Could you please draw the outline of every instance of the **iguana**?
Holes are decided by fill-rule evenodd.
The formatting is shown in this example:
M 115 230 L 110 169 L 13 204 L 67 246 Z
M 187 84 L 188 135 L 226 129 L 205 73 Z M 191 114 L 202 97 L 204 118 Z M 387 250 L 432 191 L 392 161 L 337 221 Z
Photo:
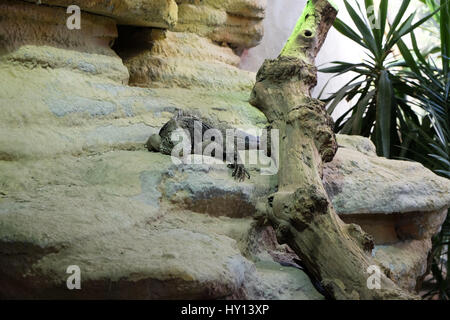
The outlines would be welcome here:
M 255 149 L 255 147 L 259 150 L 264 150 L 270 158 L 270 134 L 267 135 L 267 143 L 262 143 L 262 139 L 248 134 L 242 131 L 236 129 L 233 147 L 227 147 L 226 141 L 226 130 L 231 128 L 219 128 L 219 125 L 214 125 L 194 115 L 184 113 L 180 111 L 160 129 L 159 134 L 152 134 L 147 141 L 146 146 L 149 151 L 156 152 L 160 152 L 164 154 L 171 155 L 173 149 L 175 145 L 172 140 L 172 133 L 178 129 L 183 129 L 189 133 L 189 137 L 194 137 L 194 125 L 197 121 L 201 126 L 201 131 L 202 137 L 208 129 L 215 129 L 219 130 L 223 138 L 223 159 L 232 159 L 232 163 L 227 166 L 233 169 L 232 175 L 236 180 L 243 181 L 247 178 L 250 179 L 250 175 L 248 171 L 244 166 L 240 160 L 239 151 Z M 193 138 L 191 138 L 191 154 L 195 154 L 196 150 Z M 198 150 L 202 152 L 206 146 L 204 143 Z

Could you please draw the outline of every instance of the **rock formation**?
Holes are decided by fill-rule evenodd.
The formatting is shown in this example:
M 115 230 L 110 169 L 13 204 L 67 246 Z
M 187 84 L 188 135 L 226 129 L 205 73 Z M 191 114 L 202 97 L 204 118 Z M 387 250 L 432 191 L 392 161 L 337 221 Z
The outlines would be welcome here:
M 118 23 L 122 25 L 132 25 L 145 27 L 166 28 L 173 27 L 176 23 L 178 19 L 178 9 L 175 0 L 116 0 L 108 1 L 86 0 L 44 0 L 39 2 L 47 5 L 67 8 L 71 5 L 78 5 L 82 11 L 113 18 Z M 37 3 L 33 0 L 24 0 L 33 3 Z
M 148 152 L 143 146 L 149 135 L 155 133 L 179 108 L 234 127 L 261 128 L 268 124 L 265 116 L 247 102 L 256 76 L 238 68 L 240 51 L 256 44 L 262 36 L 263 0 L 150 1 L 69 1 L 81 7 L 81 30 L 66 29 L 68 0 L 42 0 L 43 6 L 31 1 L 0 0 L 0 221 L 0 298 L 189 298 L 323 299 L 293 259 L 297 257 L 288 246 L 278 244 L 273 229 L 258 223 L 258 201 L 277 190 L 277 176 L 259 176 L 257 167 L 251 167 L 252 179 L 243 183 L 234 182 L 225 164 L 173 165 L 169 156 Z M 431 234 L 438 229 L 450 203 L 448 182 L 415 164 L 385 160 L 374 156 L 369 141 L 340 136 L 341 147 L 334 161 L 325 167 L 325 186 L 337 211 L 344 220 L 355 222 L 374 234 L 376 242 L 374 255 L 386 268 L 387 273 L 404 288 L 412 289 L 423 272 Z M 69 265 L 78 265 L 82 271 L 81 290 L 67 290 L 67 269 Z M 367 187 L 367 197 L 361 198 L 353 191 L 362 185 Z M 367 179 L 359 172 L 366 169 L 374 173 Z M 373 222 L 384 227 L 372 228 Z
M 431 237 L 437 233 L 446 217 L 450 199 L 450 184 L 448 179 L 439 177 L 419 164 L 412 162 L 387 160 L 376 156 L 375 147 L 368 138 L 340 135 L 338 139 L 340 145 L 345 147 L 340 148 L 333 162 L 324 167 L 324 184 L 328 194 L 331 198 L 334 207 L 344 222 L 357 224 L 374 237 L 375 247 L 372 253 L 385 269 L 386 273 L 403 288 L 412 291 L 420 284 L 427 267 L 427 257 L 431 247 Z

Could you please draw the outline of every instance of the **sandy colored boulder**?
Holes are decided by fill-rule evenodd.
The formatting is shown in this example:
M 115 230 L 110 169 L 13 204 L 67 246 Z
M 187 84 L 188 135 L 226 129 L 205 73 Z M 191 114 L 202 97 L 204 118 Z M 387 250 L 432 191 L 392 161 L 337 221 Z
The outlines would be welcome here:
M 222 161 L 212 158 L 195 155 L 184 160 L 185 164 L 177 165 L 173 164 L 164 175 L 158 188 L 169 202 L 196 212 L 206 213 L 212 216 L 225 216 L 234 218 L 253 217 L 257 214 L 257 204 L 262 196 L 272 193 L 276 187 L 276 176 L 261 175 L 258 166 L 247 166 L 251 176 L 251 178 L 239 183 L 233 179 L 230 179 L 232 170 L 227 167 Z
M 375 246 L 374 253 L 375 258 L 384 269 L 385 272 L 397 283 L 402 287 L 413 292 L 420 289 L 423 277 L 428 267 L 428 258 L 431 248 L 431 241 L 415 240 L 408 240 L 389 245 L 379 245 Z
M 0 279 L 1 283 L 0 296 L 6 298 L 30 298 L 171 299 L 175 298 L 196 299 L 200 298 L 209 299 L 238 298 L 243 299 L 321 299 L 309 279 L 298 267 L 279 264 L 289 259 L 289 252 L 262 229 L 256 228 L 252 217 L 215 216 L 186 210 L 176 206 L 160 191 L 170 173 L 171 157 L 143 151 L 117 151 L 91 156 L 62 156 L 57 158 L 25 161 L 4 161 L 0 163 L 0 178 L 2 182 L 2 191 L 0 199 Z M 66 290 L 67 270 L 68 265 L 78 265 L 82 271 L 82 290 Z M 230 184 L 239 185 L 232 178 L 223 176 Z M 259 241 L 263 237 L 267 242 Z
M 60 69 L 45 72 L 38 68 L 30 70 L 23 66 L 3 65 L 0 71 L 1 76 L 8 79 L 7 85 L 2 87 L 0 103 L 2 107 L 0 111 L 2 122 L 0 140 L 0 159 L 5 160 L 48 157 L 60 154 L 79 154 L 87 152 L 102 152 L 114 149 L 132 150 L 138 148 L 142 148 L 150 135 L 158 132 L 161 126 L 173 116 L 177 109 L 190 110 L 210 119 L 227 121 L 230 126 L 241 127 L 258 125 L 262 127 L 265 123 L 264 117 L 245 102 L 245 95 L 237 93 L 230 95 L 225 91 L 210 92 L 206 90 L 170 89 L 148 89 L 128 87 L 101 77 Z M 17 97 L 13 106 L 5 99 L 10 95 Z M 27 80 L 27 91 L 23 92 L 19 85 Z M 15 70 L 15 77 L 7 76 L 11 69 Z
M 0 69 L 0 77 L 8 79 L 0 89 L 0 120 L 2 124 L 0 128 L 0 160 L 12 160 L 48 157 L 64 154 L 77 155 L 92 152 L 103 152 L 111 150 L 133 150 L 142 148 L 150 135 L 158 132 L 162 125 L 170 119 L 177 110 L 189 110 L 208 119 L 221 120 L 234 127 L 244 128 L 265 125 L 265 118 L 245 101 L 245 93 L 199 89 L 150 89 L 125 86 L 100 75 L 91 75 L 83 71 L 74 71 L 62 68 L 46 69 L 39 67 L 28 69 L 26 65 L 4 63 Z M 27 82 L 27 90 L 23 92 L 21 85 Z M 13 98 L 14 104 L 9 103 Z
M 22 66 L 28 69 L 38 68 L 53 69 L 64 69 L 79 73 L 104 77 L 123 83 L 127 83 L 129 77 L 128 72 L 117 55 L 110 47 L 117 36 L 117 29 L 113 19 L 84 13 L 83 28 L 79 30 L 69 30 L 66 26 L 66 17 L 64 9 L 55 7 L 39 6 L 22 2 L 1 0 L 0 5 L 2 16 L 0 23 L 0 47 L 1 52 L 0 61 L 1 65 Z M 5 90 L 8 84 L 0 89 Z
M 377 157 L 375 147 L 369 139 L 356 136 L 337 135 L 337 139 L 341 147 L 332 162 L 324 166 L 324 185 L 338 214 L 344 222 L 357 224 L 365 231 L 374 237 L 375 247 L 372 254 L 383 267 L 390 278 L 407 290 L 414 291 L 421 282 L 422 277 L 427 269 L 428 255 L 431 249 L 431 238 L 438 232 L 447 215 L 447 211 L 450 206 L 450 180 L 438 176 L 418 163 L 394 160 Z
M 267 0 L 193 0 L 175 0 L 179 4 L 201 4 L 210 6 L 210 7 L 223 10 L 229 13 L 244 17 L 259 18 L 264 18 L 265 10 L 267 4 Z
M 218 45 L 211 40 L 192 33 L 170 32 L 156 33 L 151 29 L 138 30 L 134 29 L 121 29 L 121 36 L 136 43 L 136 39 L 140 39 L 140 46 L 136 48 L 126 42 L 117 43 L 117 49 L 130 73 L 130 84 L 143 87 L 167 87 L 172 88 L 176 87 L 187 88 L 197 87 L 202 88 L 210 88 L 216 90 L 228 90 L 236 92 L 249 91 L 254 82 L 254 74 L 238 68 L 240 58 L 228 47 Z
M 256 46 L 262 38 L 263 34 L 263 25 L 261 17 L 247 17 L 231 14 L 222 9 L 207 5 L 180 4 L 178 13 L 179 19 L 177 24 L 172 30 L 179 32 L 191 32 L 208 38 L 220 43 L 224 42 L 234 47 L 243 48 L 248 48 Z
M 450 201 L 450 181 L 435 174 L 419 163 L 406 161 L 391 160 L 376 156 L 371 152 L 375 147 L 370 147 L 371 143 L 367 138 L 355 137 L 352 143 L 345 143 L 351 139 L 345 136 L 337 141 L 342 145 L 333 161 L 324 168 L 324 181 L 327 192 L 331 196 L 333 204 L 338 213 L 347 215 L 368 213 L 373 214 L 390 214 L 420 211 L 424 212 L 440 210 L 449 207 Z M 361 154 L 360 150 L 367 150 L 365 154 Z M 357 138 L 361 143 L 354 142 Z
M 162 28 L 168 28 L 174 26 L 177 20 L 177 6 L 174 0 L 114 0 L 110 1 L 88 0 L 44 0 L 40 2 L 52 6 L 57 6 L 66 8 L 71 5 L 75 5 L 79 6 L 81 10 L 99 15 L 110 17 L 120 24 Z M 37 1 L 31 0 L 25 0 L 34 3 Z

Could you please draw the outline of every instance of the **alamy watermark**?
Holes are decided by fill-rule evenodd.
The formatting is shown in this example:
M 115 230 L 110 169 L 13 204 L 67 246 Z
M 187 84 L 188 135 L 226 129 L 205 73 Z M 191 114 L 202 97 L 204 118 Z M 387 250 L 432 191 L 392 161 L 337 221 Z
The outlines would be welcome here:
M 75 265 L 71 265 L 67 267 L 66 272 L 66 273 L 70 274 L 66 281 L 66 285 L 69 290 L 73 290 L 75 289 L 80 290 L 81 288 L 81 270 L 79 266 Z
M 66 23 L 67 28 L 70 30 L 78 29 L 77 30 L 81 29 L 81 11 L 79 6 L 75 5 L 69 5 L 71 6 L 67 7 L 66 13 L 71 15 L 67 18 Z
M 376 14 L 375 11 L 375 7 L 372 5 L 367 8 L 367 12 L 368 22 L 372 30 L 373 29 L 380 29 L 381 27 L 381 23 L 380 19 L 378 19 Z
M 367 269 L 367 274 L 368 272 L 369 276 L 367 280 L 367 288 L 370 290 L 377 290 L 381 289 L 381 271 L 379 266 L 375 265 L 370 265 Z

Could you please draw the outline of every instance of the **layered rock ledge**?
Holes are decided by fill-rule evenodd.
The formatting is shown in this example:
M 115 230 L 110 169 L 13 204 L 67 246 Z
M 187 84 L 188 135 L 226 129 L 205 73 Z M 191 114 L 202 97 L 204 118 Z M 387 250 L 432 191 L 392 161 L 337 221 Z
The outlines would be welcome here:
M 324 184 L 337 212 L 344 222 L 358 224 L 365 231 L 373 236 L 376 244 L 373 254 L 385 268 L 385 272 L 402 287 L 412 291 L 421 283 L 422 276 L 427 270 L 428 255 L 431 249 L 431 239 L 439 230 L 446 217 L 450 201 L 450 183 L 448 179 L 439 177 L 418 163 L 385 159 L 376 156 L 375 147 L 369 139 L 352 136 L 338 136 L 339 145 L 342 145 L 333 161 L 324 167 Z
M 82 11 L 112 18 L 120 24 L 148 27 L 165 28 L 169 28 L 174 26 L 178 19 L 178 8 L 175 0 L 114 0 L 108 1 L 86 0 L 42 0 L 41 3 L 51 6 L 55 6 L 67 8 L 71 5 L 78 5 Z M 24 0 L 33 3 L 37 2 L 33 0 Z

